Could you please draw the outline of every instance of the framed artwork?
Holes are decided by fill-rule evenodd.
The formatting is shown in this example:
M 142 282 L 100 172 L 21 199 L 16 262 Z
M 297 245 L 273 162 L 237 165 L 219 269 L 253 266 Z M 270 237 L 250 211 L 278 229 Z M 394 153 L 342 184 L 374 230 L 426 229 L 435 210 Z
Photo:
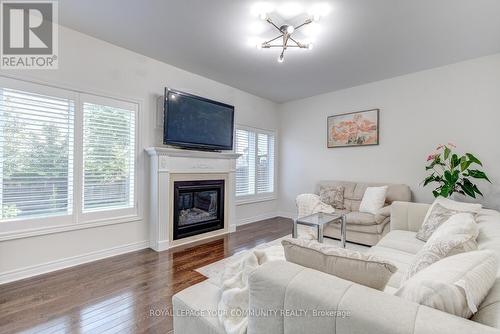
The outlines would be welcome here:
M 360 146 L 377 145 L 379 144 L 379 109 L 368 110 L 329 116 L 327 120 L 327 142 L 328 148 Z

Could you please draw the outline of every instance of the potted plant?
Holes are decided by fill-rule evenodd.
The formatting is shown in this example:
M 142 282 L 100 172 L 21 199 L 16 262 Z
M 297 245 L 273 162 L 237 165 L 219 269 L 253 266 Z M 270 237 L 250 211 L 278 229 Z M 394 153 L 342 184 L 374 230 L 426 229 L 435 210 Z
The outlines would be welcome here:
M 465 196 L 476 198 L 476 194 L 483 195 L 476 185 L 471 181 L 475 179 L 483 179 L 491 183 L 487 175 L 482 171 L 478 169 L 478 166 L 482 167 L 482 162 L 470 153 L 466 153 L 460 156 L 452 151 L 457 147 L 451 143 L 444 145 L 439 145 L 434 152 L 429 155 L 427 159 L 429 163 L 426 167 L 426 171 L 431 171 L 431 174 L 424 179 L 423 184 L 424 187 L 430 184 L 437 183 L 437 187 L 433 191 L 434 197 L 442 196 L 443 197 L 449 197 L 455 193 L 459 193 Z

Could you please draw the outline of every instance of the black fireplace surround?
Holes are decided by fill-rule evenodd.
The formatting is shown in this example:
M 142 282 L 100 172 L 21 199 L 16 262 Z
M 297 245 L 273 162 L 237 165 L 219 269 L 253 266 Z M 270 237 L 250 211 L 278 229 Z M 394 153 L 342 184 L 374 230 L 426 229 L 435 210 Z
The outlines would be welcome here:
M 173 239 L 176 240 L 195 235 L 224 228 L 224 180 L 202 180 L 198 181 L 174 181 L 174 220 Z

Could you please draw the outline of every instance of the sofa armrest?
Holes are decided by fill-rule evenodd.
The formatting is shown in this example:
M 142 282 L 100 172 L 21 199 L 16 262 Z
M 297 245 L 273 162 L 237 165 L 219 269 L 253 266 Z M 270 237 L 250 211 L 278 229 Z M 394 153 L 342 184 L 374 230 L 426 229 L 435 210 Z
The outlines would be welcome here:
M 500 334 L 499 330 L 489 327 L 433 309 L 413 303 L 387 293 L 376 290 L 321 272 L 284 261 L 267 262 L 255 270 L 249 278 L 249 290 L 250 294 L 249 305 L 248 334 L 266 333 L 283 334 L 297 334 L 301 333 L 328 334 L 334 333 L 339 334 L 365 333 L 378 334 L 439 334 L 492 333 Z
M 391 215 L 390 226 L 391 230 L 403 230 L 417 232 L 422 224 L 426 214 L 430 205 L 428 204 L 421 203 L 401 202 L 397 201 L 392 203 L 391 208 Z

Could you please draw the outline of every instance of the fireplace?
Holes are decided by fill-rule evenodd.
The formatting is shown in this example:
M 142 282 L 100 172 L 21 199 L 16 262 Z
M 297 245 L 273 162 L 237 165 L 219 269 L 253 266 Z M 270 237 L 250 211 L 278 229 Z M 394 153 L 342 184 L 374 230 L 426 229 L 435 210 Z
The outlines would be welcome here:
M 224 180 L 201 180 L 199 181 L 174 181 L 174 188 L 173 235 L 173 240 L 176 240 L 195 235 L 224 228 L 224 190 L 225 184 Z

